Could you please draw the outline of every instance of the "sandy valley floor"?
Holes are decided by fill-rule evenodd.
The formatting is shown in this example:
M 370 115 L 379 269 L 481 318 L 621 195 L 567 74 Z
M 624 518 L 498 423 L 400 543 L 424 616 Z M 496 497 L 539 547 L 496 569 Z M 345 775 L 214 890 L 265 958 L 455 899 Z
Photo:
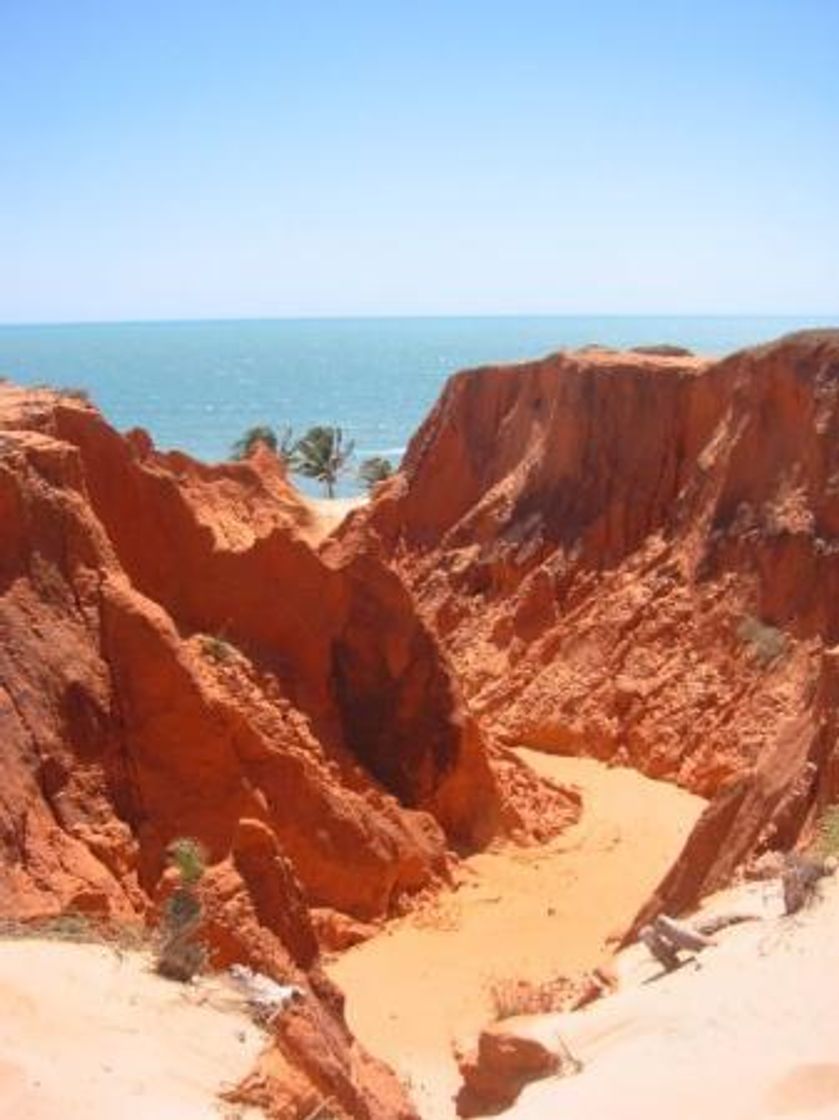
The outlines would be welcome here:
M 459 891 L 443 897 L 433 910 L 391 924 L 383 934 L 345 954 L 331 965 L 331 974 L 347 993 L 349 1025 L 365 1045 L 409 1080 L 423 1117 L 438 1120 L 454 1115 L 451 1099 L 459 1081 L 450 1046 L 455 1039 L 467 1040 L 491 1018 L 490 988 L 494 982 L 521 979 L 541 981 L 595 966 L 603 960 L 609 935 L 628 922 L 671 863 L 704 804 L 701 799 L 668 784 L 652 781 L 629 769 L 611 769 L 593 760 L 565 758 L 523 750 L 520 755 L 538 772 L 561 783 L 577 785 L 584 798 L 584 810 L 580 823 L 553 843 L 534 850 L 507 848 L 468 859 Z

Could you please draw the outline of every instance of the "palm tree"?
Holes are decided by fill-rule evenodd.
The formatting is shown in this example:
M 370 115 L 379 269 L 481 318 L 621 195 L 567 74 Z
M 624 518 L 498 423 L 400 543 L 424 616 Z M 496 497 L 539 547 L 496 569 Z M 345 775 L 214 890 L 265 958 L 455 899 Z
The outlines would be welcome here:
M 236 460 L 243 460 L 249 458 L 255 451 L 258 445 L 262 444 L 281 458 L 288 464 L 291 458 L 293 447 L 293 435 L 292 428 L 287 425 L 282 428 L 279 437 L 273 427 L 266 425 L 258 425 L 248 429 L 233 445 L 231 452 L 232 458 Z
M 359 478 L 364 484 L 369 493 L 377 484 L 384 481 L 392 476 L 394 472 L 394 468 L 390 460 L 379 456 L 373 456 L 363 461 L 359 466 L 358 473 Z
M 314 479 L 323 484 L 328 498 L 334 498 L 334 488 L 338 478 L 345 470 L 354 450 L 354 440 L 344 443 L 342 429 L 336 426 L 314 426 L 294 445 L 290 460 L 292 469 L 303 476 Z

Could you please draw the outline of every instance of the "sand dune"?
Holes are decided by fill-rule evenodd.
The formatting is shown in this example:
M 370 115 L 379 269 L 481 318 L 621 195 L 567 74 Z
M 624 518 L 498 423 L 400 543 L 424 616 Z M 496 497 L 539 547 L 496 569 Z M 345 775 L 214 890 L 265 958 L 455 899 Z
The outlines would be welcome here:
M 266 1038 L 242 1012 L 240 1002 L 218 982 L 202 981 L 189 987 L 164 980 L 152 973 L 144 956 L 119 953 L 102 945 L 19 940 L 0 942 L 0 1116 L 14 1120 L 209 1120 L 262 1116 L 261 1111 L 222 1107 L 217 1094 L 237 1084 L 251 1070 Z
M 573 1015 L 543 1017 L 541 1030 L 559 1030 L 574 1054 L 586 1064 L 582 1074 L 565 1080 L 552 1079 L 530 1085 L 505 1116 L 513 1120 L 542 1120 L 554 1116 L 569 1120 L 654 1120 L 678 1116 L 679 1120 L 766 1120 L 773 1117 L 800 1120 L 836 1120 L 839 1114 L 839 882 L 823 884 L 824 901 L 809 911 L 783 919 L 778 882 L 730 892 L 714 901 L 716 909 L 739 909 L 749 906 L 769 919 L 732 928 L 719 935 L 719 944 L 673 975 L 645 984 L 658 971 L 644 951 L 633 947 L 621 961 L 627 987 L 616 995 Z

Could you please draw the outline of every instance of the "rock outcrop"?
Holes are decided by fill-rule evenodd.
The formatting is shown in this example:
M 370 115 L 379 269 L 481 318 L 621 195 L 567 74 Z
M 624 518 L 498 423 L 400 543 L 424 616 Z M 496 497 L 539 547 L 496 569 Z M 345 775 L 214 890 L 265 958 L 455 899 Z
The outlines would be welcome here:
M 680 783 L 713 800 L 656 903 L 681 908 L 724 880 L 749 853 L 768 845 L 794 842 L 819 804 L 837 792 L 833 646 L 839 639 L 839 332 L 809 332 L 713 363 L 676 351 L 628 353 L 591 349 L 509 367 L 488 368 L 455 375 L 410 445 L 400 475 L 386 485 L 369 513 L 356 514 L 347 534 L 365 517 L 411 589 L 424 616 L 451 655 L 466 696 L 483 727 L 504 741 L 613 760 Z
M 297 532 L 306 515 L 272 456 L 210 468 L 178 455 L 157 455 L 138 434 L 123 440 L 91 409 L 75 401 L 5 388 L 0 399 L 0 503 L 4 540 L 0 569 L 0 624 L 3 628 L 1 675 L 5 750 L 2 887 L 8 908 L 21 913 L 65 905 L 135 908 L 161 875 L 165 845 L 176 835 L 195 835 L 207 846 L 212 863 L 227 857 L 243 817 L 267 823 L 313 901 L 365 918 L 385 914 L 401 894 L 445 873 L 445 846 L 483 843 L 499 826 L 499 798 L 478 730 L 464 713 L 447 664 L 396 575 L 374 555 L 348 550 L 330 567 Z M 467 781 L 469 799 L 449 793 Z
M 206 467 L 178 454 L 158 454 L 142 432 L 120 437 L 84 401 L 0 385 L 0 908 L 5 918 L 33 919 L 73 910 L 125 921 L 153 917 L 164 879 L 165 849 L 175 836 L 195 836 L 207 849 L 210 869 L 205 890 L 211 946 L 218 964 L 241 959 L 305 985 L 313 1014 L 346 1068 L 356 1069 L 353 1091 L 304 1067 L 302 1043 L 287 1047 L 303 1078 L 332 1087 L 347 1115 L 403 1116 L 410 1112 L 395 1081 L 357 1051 L 342 1022 L 340 997 L 320 972 L 309 907 L 316 904 L 366 921 L 386 915 L 409 894 L 448 877 L 448 849 L 485 843 L 501 825 L 500 799 L 480 733 L 464 710 L 444 655 L 394 572 L 359 542 L 330 565 L 306 543 L 308 511 L 286 482 L 279 461 L 263 453 L 244 463 Z M 375 1073 L 394 1107 L 364 1106 L 366 1077 Z
M 491 1116 L 503 1112 L 513 1104 L 526 1084 L 550 1076 L 571 1076 L 580 1071 L 580 1065 L 569 1051 L 558 1032 L 546 1031 L 539 1019 L 523 1016 L 494 1023 L 481 1032 L 474 1053 L 459 1056 L 459 1068 L 463 1081 L 456 1100 L 457 1115 L 461 1117 Z

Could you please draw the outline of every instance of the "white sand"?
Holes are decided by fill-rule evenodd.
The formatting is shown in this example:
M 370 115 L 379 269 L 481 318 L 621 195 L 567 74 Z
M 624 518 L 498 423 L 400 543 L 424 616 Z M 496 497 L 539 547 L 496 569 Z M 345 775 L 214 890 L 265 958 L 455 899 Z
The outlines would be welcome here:
M 641 948 L 630 949 L 621 965 L 634 982 L 622 992 L 571 1016 L 542 1018 L 541 1028 L 559 1027 L 572 1052 L 586 1064 L 582 1074 L 566 1080 L 549 1079 L 527 1087 L 515 1106 L 503 1114 L 511 1120 L 684 1120 L 765 1120 L 774 1116 L 794 1120 L 837 1120 L 839 1116 L 839 883 L 824 883 L 824 902 L 801 915 L 738 926 L 717 934 L 719 944 L 676 973 L 644 985 L 637 982 L 659 972 Z M 778 885 L 773 883 L 730 893 L 718 909 L 741 909 L 743 900 L 763 896 L 765 910 L 781 911 Z
M 308 535 L 313 544 L 317 544 L 337 528 L 350 512 L 367 504 L 369 499 L 363 495 L 349 498 L 319 499 L 304 497 L 306 503 L 315 515 L 315 523 Z
M 430 1120 L 454 1116 L 452 1097 L 460 1081 L 450 1047 L 453 1039 L 467 1041 L 492 1018 L 490 987 L 494 981 L 523 979 L 541 981 L 591 968 L 603 961 L 608 936 L 628 923 L 676 856 L 705 802 L 673 786 L 652 781 L 629 769 L 610 769 L 592 760 L 563 758 L 523 750 L 520 755 L 537 771 L 561 783 L 578 785 L 584 797 L 582 822 L 551 844 L 531 850 L 508 848 L 468 859 L 464 884 L 430 911 L 391 924 L 384 934 L 345 953 L 329 970 L 346 994 L 349 1025 L 364 1044 L 408 1079 L 421 1114 Z
M 140 954 L 118 954 L 110 948 L 48 941 L 0 940 L 0 1116 L 9 1120 L 219 1120 L 220 1116 L 255 1117 L 263 1113 L 223 1106 L 216 1094 L 237 1084 L 253 1067 L 266 1038 L 240 1011 L 234 996 L 208 980 L 189 987 L 158 978 Z

